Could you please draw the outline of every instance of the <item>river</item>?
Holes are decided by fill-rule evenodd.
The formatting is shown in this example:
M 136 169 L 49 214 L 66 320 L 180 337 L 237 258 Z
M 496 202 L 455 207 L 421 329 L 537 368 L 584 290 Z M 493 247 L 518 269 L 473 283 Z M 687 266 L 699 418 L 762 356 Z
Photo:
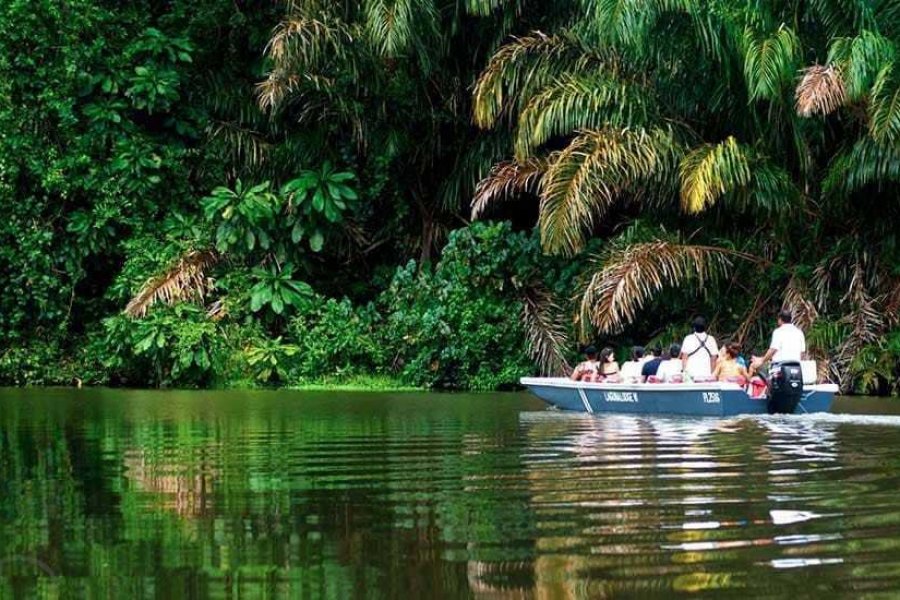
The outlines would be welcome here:
M 900 399 L 840 398 L 832 415 L 720 419 L 601 417 L 552 412 L 526 394 L 396 394 L 218 391 L 212 392 L 37 389 L 0 389 L 0 598 L 556 598 L 637 597 L 898 597 L 900 588 Z

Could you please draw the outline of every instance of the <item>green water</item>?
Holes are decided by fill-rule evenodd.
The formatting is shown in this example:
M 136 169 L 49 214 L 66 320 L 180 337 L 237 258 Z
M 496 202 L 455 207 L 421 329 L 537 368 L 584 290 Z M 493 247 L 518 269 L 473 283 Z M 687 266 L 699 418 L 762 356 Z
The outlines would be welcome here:
M 705 596 L 710 597 L 898 597 L 900 589 L 900 416 L 845 415 L 707 420 L 592 417 L 551 412 L 526 394 L 464 395 L 265 392 L 152 392 L 95 390 L 0 390 L 0 598 L 556 598 Z M 842 412 L 900 413 L 900 400 L 841 399 L 836 408 Z

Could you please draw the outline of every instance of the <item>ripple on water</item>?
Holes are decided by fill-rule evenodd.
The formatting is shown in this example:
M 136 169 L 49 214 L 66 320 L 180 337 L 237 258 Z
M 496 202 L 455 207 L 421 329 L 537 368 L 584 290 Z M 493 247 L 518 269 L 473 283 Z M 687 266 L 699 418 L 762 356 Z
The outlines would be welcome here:
M 524 404 L 487 396 L 367 397 L 356 403 L 263 397 L 211 406 L 190 397 L 150 396 L 125 401 L 64 399 L 31 411 L 0 396 L 0 472 L 6 493 L 0 499 L 0 597 L 43 596 L 182 597 L 226 596 L 271 597 L 527 597 L 558 598 L 695 595 L 744 597 L 876 596 L 900 589 L 900 417 L 821 415 L 724 419 L 605 417 L 522 410 Z

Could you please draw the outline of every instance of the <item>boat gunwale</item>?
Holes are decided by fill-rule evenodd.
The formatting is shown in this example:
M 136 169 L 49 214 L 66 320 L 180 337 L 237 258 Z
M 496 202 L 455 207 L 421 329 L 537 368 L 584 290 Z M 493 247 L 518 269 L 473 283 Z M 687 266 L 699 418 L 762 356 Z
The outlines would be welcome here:
M 524 377 L 519 380 L 521 384 L 528 387 L 539 386 L 576 390 L 580 389 L 602 391 L 672 391 L 692 392 L 705 391 L 736 391 L 746 393 L 744 388 L 735 383 L 714 381 L 710 382 L 684 383 L 634 383 L 586 382 L 576 381 L 562 377 Z M 838 393 L 840 387 L 832 383 L 804 385 L 804 391 Z

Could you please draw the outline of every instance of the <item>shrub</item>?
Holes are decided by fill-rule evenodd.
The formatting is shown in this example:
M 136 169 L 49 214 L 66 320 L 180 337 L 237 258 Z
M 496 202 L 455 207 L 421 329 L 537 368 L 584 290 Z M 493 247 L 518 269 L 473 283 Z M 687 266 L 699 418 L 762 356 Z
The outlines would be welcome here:
M 347 299 L 337 300 L 318 297 L 291 320 L 288 326 L 289 338 L 299 349 L 295 357 L 290 379 L 294 382 L 334 375 L 369 374 L 383 370 L 386 358 L 377 330 L 380 320 L 372 305 L 356 307 Z
M 478 223 L 453 232 L 436 270 L 418 272 L 414 262 L 398 269 L 389 287 L 380 297 L 380 305 L 387 316 L 382 336 L 391 353 L 391 364 L 405 380 L 416 385 L 441 388 L 495 389 L 513 384 L 522 376 L 532 371 L 533 365 L 526 352 L 522 322 L 521 284 L 533 276 L 539 251 L 533 237 L 512 232 L 509 223 L 493 224 Z
M 221 371 L 228 349 L 220 330 L 201 307 L 186 302 L 171 307 L 159 306 L 142 319 L 133 319 L 123 316 L 112 317 L 106 320 L 105 365 L 111 371 L 110 376 L 114 382 L 135 385 L 198 387 L 211 385 Z

